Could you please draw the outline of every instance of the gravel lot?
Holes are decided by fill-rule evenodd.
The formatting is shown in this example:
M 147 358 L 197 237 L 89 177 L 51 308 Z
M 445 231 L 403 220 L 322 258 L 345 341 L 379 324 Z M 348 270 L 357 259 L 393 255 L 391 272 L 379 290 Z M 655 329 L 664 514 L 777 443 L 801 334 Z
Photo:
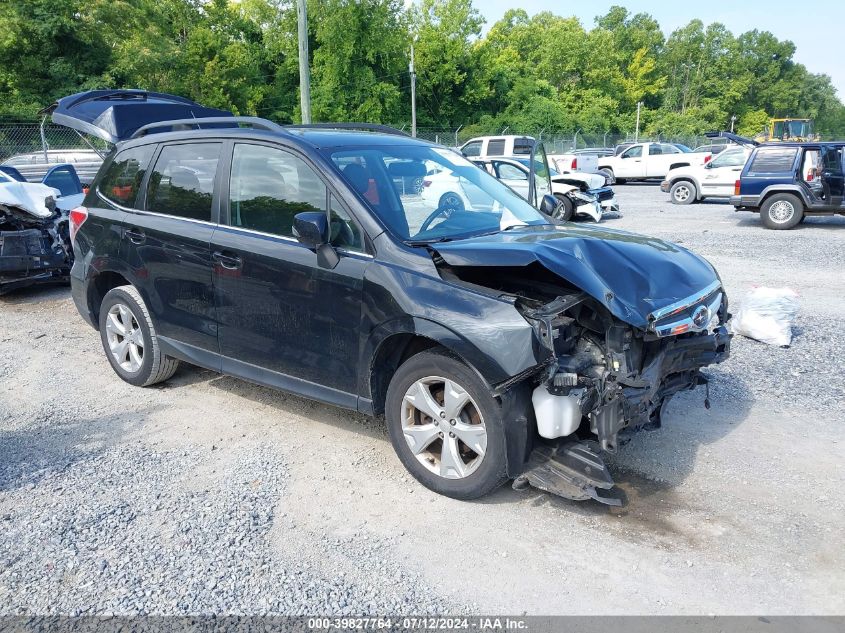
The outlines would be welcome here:
M 737 214 L 727 204 L 670 205 L 654 184 L 617 186 L 624 216 L 606 224 L 675 240 L 709 258 L 718 268 L 735 306 L 754 285 L 790 286 L 801 293 L 802 308 L 793 345 L 783 350 L 737 337 L 730 362 L 711 371 L 713 409 L 704 410 L 702 390 L 674 400 L 663 430 L 637 435 L 610 464 L 630 502 L 621 510 L 505 488 L 477 503 L 458 502 L 430 493 L 408 477 L 394 456 L 381 422 L 184 365 L 167 385 L 141 390 L 119 381 L 106 361 L 97 334 L 80 320 L 64 287 L 23 291 L 0 299 L 0 614 L 205 613 L 245 614 L 486 612 L 654 614 L 840 614 L 845 612 L 845 514 L 840 490 L 845 482 L 845 337 L 842 332 L 845 309 L 845 218 L 811 219 L 793 232 L 766 231 L 753 214 Z

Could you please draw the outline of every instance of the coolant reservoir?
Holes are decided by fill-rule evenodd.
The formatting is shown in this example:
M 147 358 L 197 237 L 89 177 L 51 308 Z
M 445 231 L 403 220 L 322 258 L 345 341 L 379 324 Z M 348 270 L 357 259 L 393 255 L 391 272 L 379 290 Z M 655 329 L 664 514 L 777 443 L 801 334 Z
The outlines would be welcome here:
M 554 395 L 550 393 L 545 385 L 540 385 L 533 391 L 532 398 L 539 433 L 543 438 L 552 439 L 566 436 L 575 432 L 580 424 L 582 416 L 579 402 L 584 389 L 573 389 L 568 396 Z

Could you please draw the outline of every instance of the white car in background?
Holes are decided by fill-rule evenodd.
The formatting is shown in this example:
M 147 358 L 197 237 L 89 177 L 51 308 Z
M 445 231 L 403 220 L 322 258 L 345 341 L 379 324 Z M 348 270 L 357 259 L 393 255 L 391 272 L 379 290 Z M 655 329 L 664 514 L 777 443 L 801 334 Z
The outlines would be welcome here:
M 688 204 L 708 198 L 728 198 L 734 194 L 735 184 L 753 148 L 736 145 L 732 145 L 704 164 L 680 167 L 670 170 L 661 184 L 661 191 L 669 193 L 671 202 L 678 204 Z
M 616 156 L 600 157 L 598 161 L 598 169 L 610 179 L 621 184 L 628 180 L 641 180 L 659 178 L 664 178 L 671 170 L 679 167 L 703 165 L 711 159 L 712 154 L 708 152 L 694 153 L 684 146 L 676 144 L 656 142 L 645 142 L 632 145 Z

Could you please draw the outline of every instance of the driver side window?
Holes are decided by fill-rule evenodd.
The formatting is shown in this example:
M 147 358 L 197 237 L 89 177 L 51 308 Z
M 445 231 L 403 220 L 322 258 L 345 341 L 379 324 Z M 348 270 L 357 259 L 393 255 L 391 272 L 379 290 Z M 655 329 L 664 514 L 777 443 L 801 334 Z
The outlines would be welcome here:
M 633 158 L 642 156 L 642 149 L 643 149 L 641 145 L 637 145 L 630 148 L 624 152 L 622 156 L 625 158 Z

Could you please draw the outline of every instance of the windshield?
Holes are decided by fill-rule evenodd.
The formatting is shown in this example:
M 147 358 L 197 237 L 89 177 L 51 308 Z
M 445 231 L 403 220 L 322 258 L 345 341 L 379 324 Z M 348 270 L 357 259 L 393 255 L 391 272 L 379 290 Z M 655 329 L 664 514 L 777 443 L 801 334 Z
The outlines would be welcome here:
M 677 143 L 672 144 L 684 153 L 691 153 L 694 151 L 685 145 Z
M 516 226 L 549 224 L 549 220 L 511 189 L 460 155 L 446 148 L 417 145 L 404 146 L 366 147 L 331 152 L 329 157 L 352 188 L 361 195 L 373 211 L 398 238 L 414 242 L 445 241 L 508 229 Z

